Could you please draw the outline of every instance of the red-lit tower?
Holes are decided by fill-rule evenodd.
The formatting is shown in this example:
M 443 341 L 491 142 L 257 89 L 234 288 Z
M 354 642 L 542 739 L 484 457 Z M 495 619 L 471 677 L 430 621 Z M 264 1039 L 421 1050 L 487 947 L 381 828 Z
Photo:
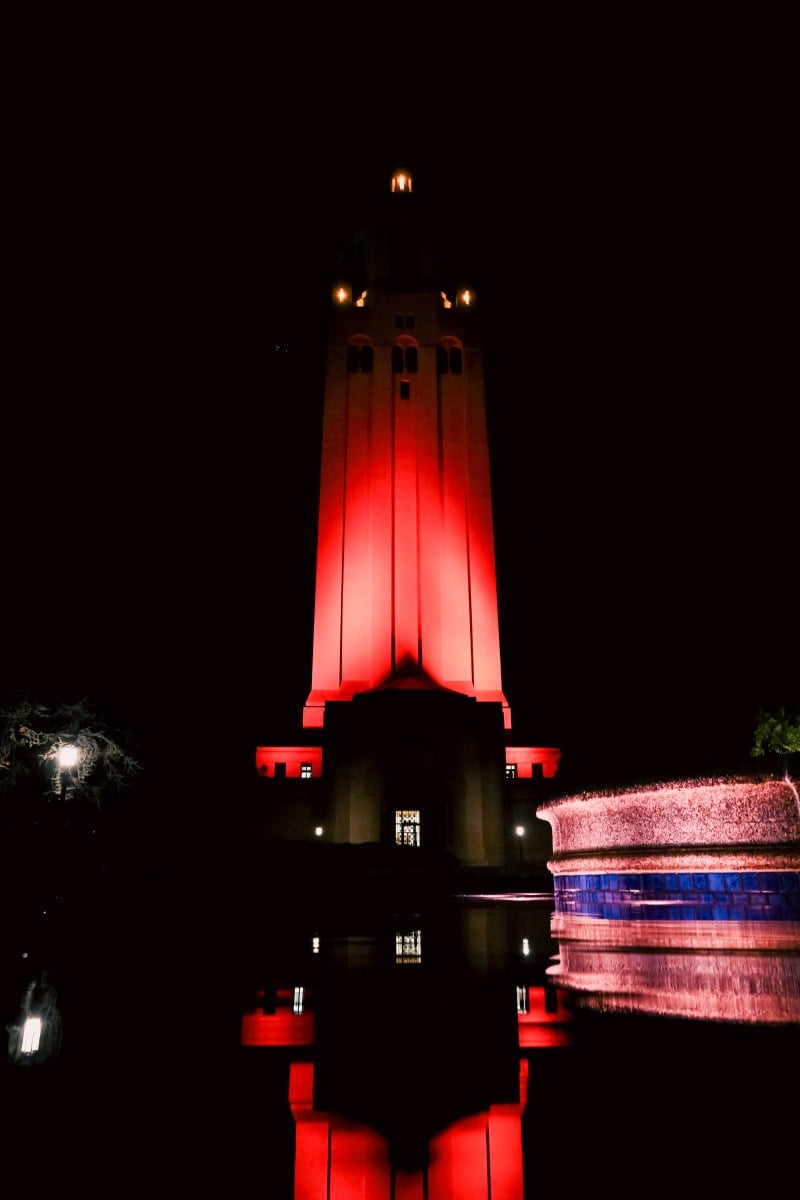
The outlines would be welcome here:
M 418 218 L 411 174 L 396 171 L 379 218 L 356 234 L 343 250 L 333 290 L 326 362 L 311 689 L 302 714 L 305 746 L 258 747 L 257 768 L 262 779 L 311 784 L 305 792 L 284 788 L 287 804 L 272 792 L 259 821 L 270 836 L 304 840 L 316 828 L 328 840 L 442 849 L 467 865 L 502 866 L 508 860 L 520 804 L 509 806 L 508 782 L 555 775 L 560 752 L 554 748 L 510 747 L 511 711 L 502 687 L 485 385 L 476 296 L 467 286 L 453 288 L 439 276 L 431 237 Z
M 317 566 L 312 685 L 303 716 L 305 727 L 322 728 L 326 702 L 344 700 L 388 682 L 400 668 L 417 668 L 438 686 L 503 706 L 506 729 L 512 721 L 502 689 L 484 380 L 473 297 L 465 288 L 451 297 L 438 290 L 430 247 L 415 222 L 410 176 L 400 171 L 393 176 L 388 218 L 365 229 L 349 247 L 333 292 L 333 310 L 327 354 Z

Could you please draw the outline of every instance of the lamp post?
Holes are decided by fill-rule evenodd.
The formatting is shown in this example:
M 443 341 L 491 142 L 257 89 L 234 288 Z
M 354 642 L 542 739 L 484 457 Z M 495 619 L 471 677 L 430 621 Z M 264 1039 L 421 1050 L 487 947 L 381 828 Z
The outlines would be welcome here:
M 515 828 L 515 833 L 518 839 L 519 851 L 519 859 L 520 865 L 522 865 L 523 859 L 523 839 L 526 831 L 524 825 L 517 825 Z
M 60 791 L 62 800 L 66 801 L 68 797 L 69 779 L 69 775 L 71 771 L 77 763 L 79 758 L 79 752 L 76 746 L 68 744 L 63 744 L 58 751 L 58 759 L 60 779 Z

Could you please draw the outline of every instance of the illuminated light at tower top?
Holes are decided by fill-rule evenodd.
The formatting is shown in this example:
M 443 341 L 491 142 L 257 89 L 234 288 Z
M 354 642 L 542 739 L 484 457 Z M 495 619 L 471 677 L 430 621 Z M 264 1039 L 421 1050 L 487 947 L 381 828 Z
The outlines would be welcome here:
M 325 705 L 383 686 L 441 688 L 502 705 L 505 729 L 511 728 L 511 711 L 502 690 L 495 558 L 484 376 L 475 293 L 470 286 L 456 290 L 454 304 L 437 283 L 434 261 L 424 230 L 416 224 L 411 173 L 395 172 L 385 216 L 352 238 L 333 289 L 325 377 L 311 689 L 303 713 L 304 728 L 323 728 Z

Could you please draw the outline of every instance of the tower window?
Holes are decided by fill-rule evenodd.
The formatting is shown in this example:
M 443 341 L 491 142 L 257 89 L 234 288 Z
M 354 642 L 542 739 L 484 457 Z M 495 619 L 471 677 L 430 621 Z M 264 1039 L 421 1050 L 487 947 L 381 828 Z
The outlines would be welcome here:
M 355 344 L 349 344 L 346 349 L 346 371 L 350 374 L 360 371 L 366 373 L 371 373 L 373 368 L 374 354 L 372 345 L 368 344 L 359 345 Z
M 301 763 L 300 772 L 300 777 L 303 779 L 312 779 L 312 763 Z
M 505 769 L 505 775 L 506 779 L 517 779 L 517 763 L 507 763 Z
M 420 843 L 420 810 L 396 810 L 395 815 L 395 841 L 397 845 L 418 847 Z
M 452 346 L 438 345 L 436 349 L 436 365 L 438 374 L 444 374 L 448 373 L 457 374 L 461 374 L 463 369 L 463 357 L 461 348 L 458 346 Z
M 400 398 L 403 400 L 410 400 L 410 383 L 406 380 L 400 381 Z
M 407 374 L 416 373 L 418 369 L 418 351 L 416 346 L 412 345 L 404 346 L 400 344 L 395 344 L 392 348 L 392 371 L 396 374 L 409 373 Z

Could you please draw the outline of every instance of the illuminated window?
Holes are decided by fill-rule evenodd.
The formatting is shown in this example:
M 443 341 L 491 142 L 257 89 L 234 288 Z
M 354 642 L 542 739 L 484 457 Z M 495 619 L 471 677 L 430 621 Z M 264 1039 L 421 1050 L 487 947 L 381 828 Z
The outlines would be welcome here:
M 420 843 L 420 810 L 397 810 L 395 814 L 395 840 L 397 845 L 418 847 Z
M 24 1023 L 21 1047 L 22 1054 L 35 1054 L 39 1050 L 42 1023 L 41 1019 L 37 1017 L 28 1017 Z
M 396 962 L 400 964 L 421 964 L 421 929 L 412 931 L 398 932 L 396 936 Z
M 515 779 L 517 776 L 517 763 L 507 763 L 505 770 L 506 779 Z
M 308 779 L 312 778 L 312 764 L 305 762 L 301 763 L 300 772 L 300 777 L 303 779 Z
M 517 1014 L 525 1014 L 529 1011 L 528 994 L 528 990 L 527 986 L 521 985 L 517 985 L 516 989 L 517 1007 Z
M 304 1011 L 304 987 L 294 987 L 293 998 L 293 1012 L 296 1014 L 302 1014 Z

